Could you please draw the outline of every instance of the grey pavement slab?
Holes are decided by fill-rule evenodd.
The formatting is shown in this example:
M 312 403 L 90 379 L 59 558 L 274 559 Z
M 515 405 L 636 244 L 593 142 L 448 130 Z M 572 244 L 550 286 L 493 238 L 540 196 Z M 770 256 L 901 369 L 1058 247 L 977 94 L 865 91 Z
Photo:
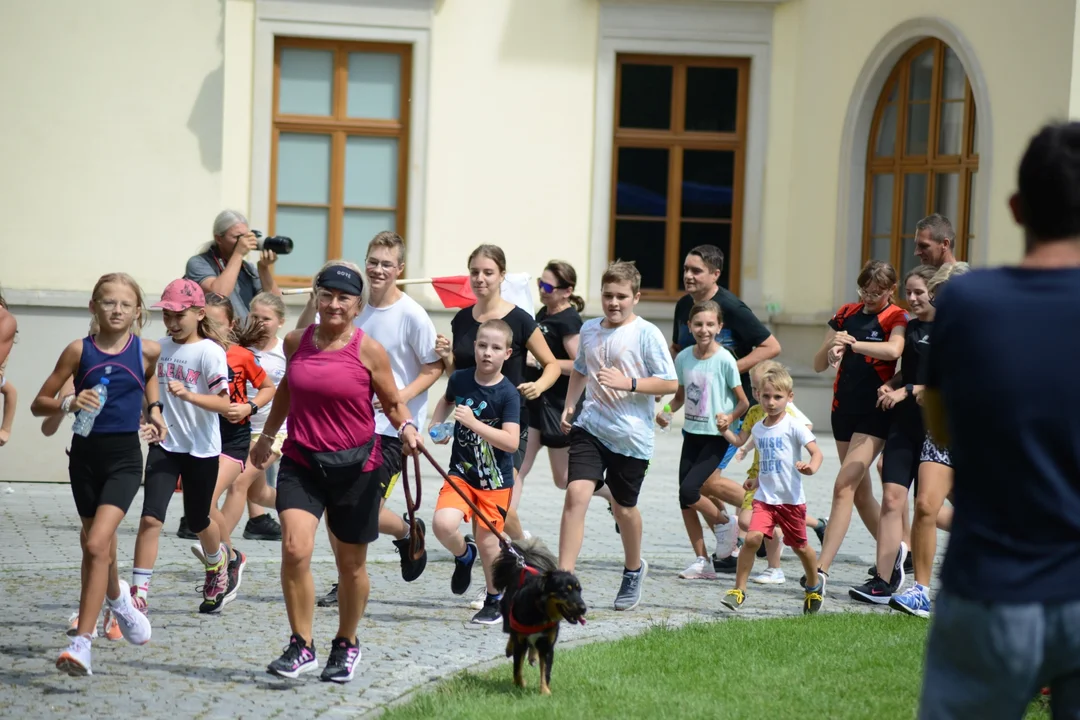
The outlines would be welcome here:
M 97 638 L 93 646 L 93 678 L 75 679 L 59 675 L 52 663 L 67 643 L 64 632 L 79 595 L 78 518 L 67 486 L 15 483 L 0 489 L 0 595 L 5 609 L 0 640 L 0 713 L 9 716 L 76 718 L 98 716 L 273 718 L 300 709 L 311 716 L 358 716 L 375 711 L 412 690 L 453 673 L 501 657 L 506 642 L 499 627 L 471 626 L 467 599 L 449 593 L 450 557 L 431 536 L 429 567 L 421 578 L 407 585 L 400 578 L 397 556 L 388 539 L 379 539 L 370 550 L 371 599 L 358 633 L 363 656 L 356 680 L 344 686 L 319 682 L 315 674 L 292 682 L 267 675 L 264 668 L 286 645 L 289 632 L 279 583 L 279 544 L 234 539 L 250 558 L 238 599 L 217 616 L 197 613 L 202 572 L 186 542 L 174 536 L 182 505 L 173 502 L 151 588 L 149 607 L 154 639 L 143 648 Z M 598 499 L 590 509 L 578 572 L 590 607 L 587 625 L 563 629 L 564 641 L 584 642 L 614 639 L 662 623 L 671 625 L 728 618 L 719 600 L 734 578 L 724 574 L 716 581 L 681 581 L 675 575 L 692 560 L 677 502 L 678 433 L 657 435 L 657 452 L 643 490 L 644 550 L 651 567 L 640 608 L 620 614 L 610 608 L 620 580 L 622 552 L 612 519 Z M 542 454 L 527 482 L 521 512 L 525 527 L 556 549 L 563 494 L 552 483 L 546 457 Z M 874 555 L 873 541 L 856 516 L 831 579 L 824 612 L 866 611 L 846 597 L 846 587 L 862 581 Z M 789 580 L 784 585 L 751 588 L 742 616 L 767 617 L 801 613 L 800 563 L 787 551 L 781 564 Z M 830 438 L 821 441 L 826 458 L 820 473 L 806 480 L 809 512 L 827 516 L 838 461 Z M 335 580 L 334 560 L 321 528 L 311 565 L 318 595 Z M 129 579 L 141 494 L 118 532 L 121 577 Z M 314 638 L 321 664 L 336 628 L 336 611 L 316 609 Z M 424 518 L 430 518 L 439 486 L 434 470 L 424 467 Z M 727 473 L 740 481 L 745 477 L 745 462 Z M 400 486 L 390 506 L 404 508 Z M 444 460 L 449 451 L 438 447 L 436 457 Z

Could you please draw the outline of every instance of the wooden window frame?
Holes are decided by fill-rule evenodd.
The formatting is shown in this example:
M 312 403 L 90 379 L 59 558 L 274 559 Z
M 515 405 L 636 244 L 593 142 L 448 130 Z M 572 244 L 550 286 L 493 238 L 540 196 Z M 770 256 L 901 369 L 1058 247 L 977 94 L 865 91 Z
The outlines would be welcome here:
M 406 237 L 407 195 L 412 64 L 412 45 L 403 43 L 332 40 L 289 37 L 276 37 L 275 41 L 272 104 L 272 125 L 268 233 L 275 234 L 278 206 L 328 208 L 327 259 L 340 258 L 342 254 L 344 214 L 346 210 L 394 211 L 395 217 L 395 232 Z M 282 132 L 327 135 L 331 138 L 329 204 L 277 203 L 278 158 L 279 138 Z M 344 205 L 345 152 L 347 137 L 397 138 L 398 146 L 395 208 Z M 395 54 L 401 57 L 398 120 L 349 118 L 347 112 L 348 54 L 356 52 Z M 331 50 L 334 54 L 331 116 L 284 114 L 279 112 L 280 98 L 281 56 L 284 49 Z M 280 287 L 309 287 L 312 276 L 274 275 Z M 303 238 L 294 238 L 299 243 L 305 242 Z M 363 265 L 365 258 L 357 263 Z
M 663 289 L 642 289 L 642 298 L 652 300 L 675 300 L 682 296 L 682 259 L 679 255 L 681 222 L 696 222 L 730 226 L 730 250 L 724 260 L 729 273 L 729 290 L 738 295 L 740 283 L 741 253 L 750 71 L 750 58 L 706 56 L 617 53 L 616 70 L 608 254 L 609 260 L 615 260 L 616 220 L 645 220 L 665 223 L 665 268 Z M 669 150 L 668 161 L 667 214 L 664 218 L 617 215 L 618 157 L 621 148 L 664 149 Z M 682 198 L 683 154 L 685 150 L 729 151 L 734 154 L 731 219 L 681 217 Z M 732 133 L 685 131 L 686 79 L 688 67 L 734 68 L 738 71 L 736 130 Z M 673 70 L 671 118 L 671 128 L 666 130 L 620 128 L 622 69 L 625 64 L 671 66 Z
M 889 262 L 899 271 L 903 264 L 905 230 L 903 226 L 904 176 L 908 174 L 926 174 L 928 178 L 926 205 L 923 216 L 929 215 L 935 203 L 938 173 L 959 173 L 959 183 L 957 203 L 958 217 L 949 218 L 955 227 L 954 252 L 958 260 L 964 260 L 969 256 L 970 243 L 974 238 L 970 197 L 972 177 L 979 169 L 979 155 L 974 149 L 977 110 L 970 82 L 965 72 L 964 111 L 962 125 L 960 154 L 939 155 L 940 109 L 947 43 L 931 38 L 920 42 L 907 51 L 897 63 L 883 87 L 876 104 L 868 142 L 862 252 L 862 263 L 870 259 L 873 239 L 885 239 L 885 235 L 872 235 L 873 221 L 873 188 L 875 176 L 892 174 L 894 178 Z M 906 156 L 910 71 L 911 62 L 928 50 L 933 50 L 933 67 L 930 97 L 930 123 L 926 155 Z M 896 135 L 892 157 L 877 157 L 875 153 L 880 126 L 888 103 L 889 94 L 895 88 L 897 93 L 896 106 Z

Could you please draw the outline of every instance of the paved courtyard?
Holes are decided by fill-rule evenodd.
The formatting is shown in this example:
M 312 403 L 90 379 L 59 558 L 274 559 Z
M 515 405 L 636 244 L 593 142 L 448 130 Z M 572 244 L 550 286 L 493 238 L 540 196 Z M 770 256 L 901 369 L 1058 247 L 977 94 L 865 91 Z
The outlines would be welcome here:
M 279 550 L 277 543 L 236 541 L 250 557 L 239 598 L 220 615 L 202 616 L 197 611 L 202 573 L 186 542 L 174 536 L 181 505 L 173 503 L 149 597 L 154 639 L 145 648 L 95 639 L 92 678 L 76 679 L 59 675 L 52 664 L 67 642 L 64 632 L 79 592 L 79 550 L 77 517 L 66 485 L 16 484 L 0 491 L 0 591 L 5 611 L 0 649 L 0 715 L 42 718 L 120 717 L 272 718 L 301 709 L 313 717 L 356 717 L 375 711 L 421 685 L 501 656 L 505 641 L 499 627 L 471 626 L 465 600 L 449 593 L 450 557 L 431 536 L 428 571 L 413 584 L 402 583 L 393 546 L 384 538 L 371 547 L 372 597 L 359 631 L 363 659 L 356 680 L 344 686 L 318 682 L 317 673 L 292 682 L 266 675 L 265 668 L 287 642 L 289 632 L 278 578 Z M 675 575 L 692 559 L 678 509 L 676 481 L 680 439 L 678 433 L 658 435 L 656 455 L 640 501 L 645 525 L 644 549 L 651 566 L 643 603 L 637 610 L 618 614 L 610 609 L 620 578 L 622 550 L 611 519 L 599 500 L 593 502 L 578 570 L 590 608 L 587 625 L 564 628 L 563 641 L 585 642 L 617 638 L 657 624 L 726 618 L 719 600 L 734 578 L 723 574 L 718 581 L 679 581 Z M 874 553 L 872 540 L 856 517 L 833 573 L 824 612 L 865 610 L 847 598 L 846 587 L 863 580 Z M 552 482 L 544 455 L 527 481 L 522 513 L 524 526 L 555 548 L 563 497 Z M 800 565 L 789 551 L 782 560 L 788 583 L 773 587 L 751 587 L 742 615 L 749 617 L 792 615 L 801 612 Z M 821 440 L 826 459 L 820 473 L 806 481 L 810 513 L 826 516 L 838 462 L 830 437 Z M 317 593 L 323 593 L 336 576 L 326 536 L 320 533 L 313 564 Z M 121 577 L 129 579 L 141 495 L 120 530 Z M 336 627 L 336 611 L 317 609 L 314 636 L 321 664 Z M 424 517 L 430 517 L 439 485 L 434 470 L 425 467 Z M 729 471 L 730 477 L 743 479 L 746 463 Z M 400 486 L 391 506 L 404 507 Z M 443 460 L 449 451 L 438 447 L 436 456 Z

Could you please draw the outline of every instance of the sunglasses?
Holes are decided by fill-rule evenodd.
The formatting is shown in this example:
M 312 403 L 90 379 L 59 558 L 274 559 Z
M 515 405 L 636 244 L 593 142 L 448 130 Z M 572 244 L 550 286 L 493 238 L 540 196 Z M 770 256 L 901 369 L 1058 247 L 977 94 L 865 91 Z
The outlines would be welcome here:
M 550 294 L 557 289 L 567 289 L 571 286 L 567 285 L 559 285 L 557 286 L 547 283 L 540 279 L 538 279 L 537 284 L 540 291 L 546 293 Z

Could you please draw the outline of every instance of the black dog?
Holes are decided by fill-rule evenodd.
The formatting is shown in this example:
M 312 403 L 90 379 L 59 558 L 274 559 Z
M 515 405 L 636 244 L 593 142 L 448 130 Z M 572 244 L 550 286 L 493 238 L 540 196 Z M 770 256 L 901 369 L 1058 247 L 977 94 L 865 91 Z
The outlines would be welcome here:
M 520 687 L 526 686 L 521 670 L 526 651 L 531 665 L 539 661 L 541 695 L 549 695 L 554 646 L 557 641 L 561 621 L 584 624 L 587 609 L 581 595 L 581 585 L 574 574 L 558 569 L 554 557 L 537 542 L 528 543 L 513 543 L 514 548 L 524 560 L 523 566 L 518 557 L 504 549 L 493 566 L 493 578 L 496 588 L 503 592 L 501 607 L 503 618 L 503 629 L 509 636 L 506 651 L 507 657 L 513 656 L 514 670 L 514 683 Z

